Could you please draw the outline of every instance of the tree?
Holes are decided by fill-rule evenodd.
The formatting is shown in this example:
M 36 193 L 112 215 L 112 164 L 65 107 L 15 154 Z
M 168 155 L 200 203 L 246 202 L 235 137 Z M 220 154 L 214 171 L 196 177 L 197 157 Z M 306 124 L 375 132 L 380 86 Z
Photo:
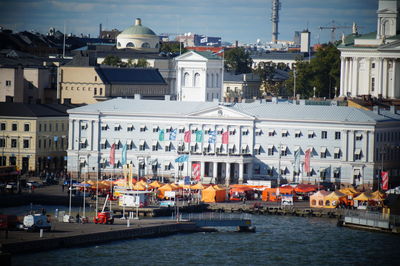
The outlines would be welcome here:
M 142 58 L 141 58 L 139 59 L 138 59 L 136 63 L 132 66 L 136 67 L 140 67 L 145 68 L 149 66 L 149 64 L 146 59 Z
M 163 42 L 161 43 L 160 52 L 169 53 L 174 53 L 179 54 L 181 51 L 182 55 L 183 53 L 187 52 L 187 49 L 182 46 L 184 45 L 178 42 Z
M 248 53 L 243 49 L 245 48 L 237 47 L 239 48 L 234 48 L 225 52 L 225 68 L 229 71 L 235 72 L 235 74 L 249 73 L 251 72 L 252 60 L 250 57 L 249 53 Z
M 315 93 L 317 97 L 323 97 L 332 98 L 334 95 L 334 88 L 339 87 L 340 81 L 340 51 L 332 44 L 323 44 L 317 51 L 314 58 L 311 59 L 310 63 L 303 61 L 297 61 L 295 65 L 296 71 L 296 94 L 300 94 L 305 98 L 312 97 L 314 93 L 312 88 L 316 87 L 316 91 Z M 285 84 L 290 94 L 293 95 L 294 85 L 294 73 L 292 70 L 289 78 Z
M 115 66 L 121 66 L 122 62 L 120 58 L 117 56 L 111 55 L 107 55 L 109 56 L 106 56 L 102 63 L 102 64 L 106 65 Z

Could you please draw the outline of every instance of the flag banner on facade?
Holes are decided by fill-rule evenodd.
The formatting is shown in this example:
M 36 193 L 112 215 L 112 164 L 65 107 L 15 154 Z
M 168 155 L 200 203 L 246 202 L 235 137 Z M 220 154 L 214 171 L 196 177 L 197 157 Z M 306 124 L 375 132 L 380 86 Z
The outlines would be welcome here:
M 115 163 L 115 143 L 113 143 L 111 147 L 109 158 L 110 164 L 111 165 L 113 166 Z
M 216 131 L 209 131 L 209 136 L 208 143 L 214 144 L 216 141 Z
M 179 157 L 175 159 L 175 162 L 184 162 L 188 160 L 188 155 L 183 155 L 179 156 Z
M 229 132 L 227 131 L 223 133 L 222 134 L 222 144 L 228 144 L 229 140 Z
M 382 183 L 382 189 L 384 190 L 388 190 L 389 188 L 389 184 L 388 186 L 389 180 L 388 172 L 386 171 L 387 172 L 382 171 L 381 173 Z
M 159 135 L 159 141 L 164 141 L 164 130 L 162 130 L 164 129 L 160 130 Z
M 294 155 L 294 160 L 295 158 L 294 165 L 294 171 L 298 173 L 299 173 L 300 167 L 300 149 L 296 149 L 298 150 L 295 150 Z
M 173 131 L 172 129 L 169 136 L 169 140 L 176 140 L 177 129 L 173 129 Z
M 190 143 L 191 139 L 191 133 L 189 130 L 185 132 L 184 135 L 184 142 L 189 143 Z
M 121 159 L 121 163 L 122 165 L 126 165 L 127 161 L 127 144 L 124 144 L 122 150 Z
M 196 142 L 200 143 L 203 142 L 203 132 L 202 130 L 198 130 L 197 132 L 196 130 Z
M 311 150 L 309 149 L 308 148 L 305 152 L 305 159 L 304 166 L 304 170 L 306 173 L 310 173 L 310 162 Z
M 195 180 L 200 181 L 201 177 L 200 172 L 200 163 L 193 163 L 192 166 L 192 175 Z

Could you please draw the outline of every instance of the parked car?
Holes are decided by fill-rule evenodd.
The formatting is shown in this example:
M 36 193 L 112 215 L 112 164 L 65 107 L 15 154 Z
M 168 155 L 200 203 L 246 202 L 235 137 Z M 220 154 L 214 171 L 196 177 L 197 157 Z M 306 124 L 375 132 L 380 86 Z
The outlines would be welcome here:
M 42 187 L 43 185 L 35 181 L 28 181 L 26 184 L 28 188 L 32 187 L 39 188 L 37 187 Z

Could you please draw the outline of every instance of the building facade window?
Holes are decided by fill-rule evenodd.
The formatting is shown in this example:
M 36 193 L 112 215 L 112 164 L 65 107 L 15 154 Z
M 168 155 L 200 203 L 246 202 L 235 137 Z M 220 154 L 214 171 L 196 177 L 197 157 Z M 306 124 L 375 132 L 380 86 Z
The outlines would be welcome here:
M 196 87 L 200 87 L 200 74 L 198 73 L 197 72 L 194 76 L 194 86 Z
M 29 148 L 29 140 L 28 139 L 24 139 L 23 142 L 23 148 L 25 149 Z
M 6 129 L 6 123 L 1 123 L 0 125 L 0 129 L 1 131 L 5 131 Z
M 10 80 L 6 80 L 6 86 L 11 86 L 11 81 Z
M 2 148 L 6 147 L 6 139 L 4 138 L 0 138 L 0 147 Z
M 18 127 L 16 123 L 13 123 L 12 126 L 12 131 L 17 131 L 18 129 Z
M 11 148 L 17 148 L 17 139 L 11 139 Z
M 371 79 L 371 91 L 374 92 L 375 90 L 375 79 L 373 76 Z
M 327 131 L 322 131 L 321 134 L 321 138 L 323 139 L 327 139 Z
M 337 140 L 341 139 L 341 132 L 336 131 L 335 134 L 335 140 Z

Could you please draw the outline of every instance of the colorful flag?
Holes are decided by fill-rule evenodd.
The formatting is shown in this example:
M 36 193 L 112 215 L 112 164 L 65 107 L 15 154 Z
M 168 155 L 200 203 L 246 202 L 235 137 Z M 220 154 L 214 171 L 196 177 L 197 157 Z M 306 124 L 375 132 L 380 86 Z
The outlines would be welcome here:
M 200 181 L 201 177 L 200 172 L 200 163 L 193 163 L 192 166 L 192 176 L 193 176 L 195 180 Z
M 222 134 L 222 144 L 228 144 L 229 140 L 229 132 L 227 131 L 223 133 Z
M 388 190 L 389 186 L 388 184 L 389 182 L 389 178 L 387 170 L 386 172 L 382 171 L 381 173 L 382 183 L 382 189 L 384 190 Z
M 127 161 L 127 146 L 128 145 L 124 144 L 122 150 L 121 159 L 121 163 L 122 165 L 126 165 Z
M 196 142 L 201 142 L 199 143 L 203 142 L 203 131 L 201 130 L 197 130 L 196 133 Z
M 300 148 L 296 150 L 295 149 L 294 156 L 294 160 L 295 158 L 294 165 L 294 171 L 298 173 L 299 173 L 300 167 Z
M 191 139 L 191 133 L 189 130 L 185 132 L 184 135 L 184 142 L 189 143 L 190 143 Z
M 307 174 L 310 173 L 310 161 L 311 149 L 307 149 L 305 152 L 305 159 L 304 166 L 304 170 Z
M 177 129 L 174 129 L 170 131 L 169 140 L 176 140 Z
M 162 128 L 159 133 L 159 141 L 164 141 L 164 131 Z
M 184 162 L 188 160 L 188 155 L 183 155 L 179 156 L 179 157 L 175 159 L 175 162 Z
M 209 131 L 209 136 L 208 143 L 214 144 L 216 141 L 216 131 Z
M 113 166 L 115 163 L 115 143 L 113 143 L 111 147 L 109 158 L 110 164 L 111 165 Z

